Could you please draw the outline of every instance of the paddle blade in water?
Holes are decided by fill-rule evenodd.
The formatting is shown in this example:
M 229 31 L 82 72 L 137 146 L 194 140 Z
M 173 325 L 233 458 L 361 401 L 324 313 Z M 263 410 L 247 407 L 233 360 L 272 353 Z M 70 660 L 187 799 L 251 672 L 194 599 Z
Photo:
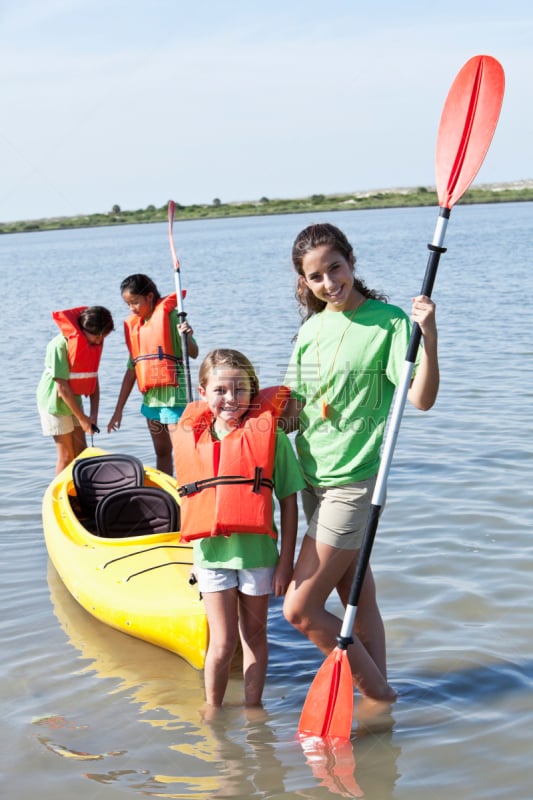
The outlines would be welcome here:
M 469 187 L 480 168 L 493 137 L 502 105 L 505 81 L 503 69 L 498 61 L 490 56 L 480 55 L 472 58 L 463 66 L 453 82 L 444 105 L 438 133 L 436 156 L 436 184 L 440 207 L 451 209 Z
M 298 732 L 303 735 L 349 739 L 352 727 L 353 707 L 353 694 L 354 690 L 351 671 L 346 650 L 337 647 L 330 654 L 320 668 L 311 685 L 300 718 Z

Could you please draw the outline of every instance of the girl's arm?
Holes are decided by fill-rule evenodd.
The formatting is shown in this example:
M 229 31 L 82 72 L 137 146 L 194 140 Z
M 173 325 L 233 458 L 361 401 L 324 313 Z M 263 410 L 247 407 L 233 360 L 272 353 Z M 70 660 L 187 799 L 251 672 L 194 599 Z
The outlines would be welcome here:
M 438 357 L 438 337 L 435 316 L 435 305 L 430 298 L 422 295 L 413 298 L 411 319 L 420 326 L 424 342 L 421 360 L 407 396 L 410 402 L 417 408 L 424 411 L 429 410 L 435 402 L 438 392 L 440 379 Z
M 98 417 L 100 394 L 99 381 L 97 376 L 95 391 L 90 395 L 90 418 L 92 423 L 96 426 Z
M 278 421 L 278 427 L 286 433 L 288 434 L 298 429 L 299 417 L 301 411 L 305 405 L 304 401 L 298 399 L 294 397 L 290 397 Z
M 199 351 L 198 345 L 193 339 L 193 330 L 189 323 L 186 320 L 178 325 L 178 330 L 180 334 L 184 333 L 187 337 L 187 345 L 188 355 L 193 359 L 197 358 Z
M 285 594 L 293 573 L 298 521 L 298 513 L 297 498 L 296 494 L 291 494 L 279 501 L 280 505 L 280 554 L 279 561 L 274 574 L 273 583 L 273 591 L 275 596 L 279 597 Z
M 57 391 L 59 396 L 69 408 L 74 416 L 77 418 L 84 433 L 92 433 L 92 421 L 83 411 L 76 399 L 76 396 L 67 380 L 56 378 L 54 378 L 57 387 Z
M 136 381 L 135 370 L 127 368 L 125 373 L 123 379 L 119 395 L 113 415 L 107 426 L 107 432 L 109 433 L 120 428 L 122 419 L 123 409 Z

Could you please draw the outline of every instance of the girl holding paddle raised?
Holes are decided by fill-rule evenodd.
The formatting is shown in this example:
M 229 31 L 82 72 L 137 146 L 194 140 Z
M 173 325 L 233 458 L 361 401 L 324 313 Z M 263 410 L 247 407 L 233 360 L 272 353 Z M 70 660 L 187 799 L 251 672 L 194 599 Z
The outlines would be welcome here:
M 172 474 L 172 439 L 179 419 L 187 401 L 181 337 L 185 337 L 189 355 L 196 359 L 199 347 L 193 337 L 193 330 L 186 320 L 180 322 L 176 309 L 177 298 L 175 293 L 162 298 L 152 279 L 143 274 L 133 274 L 124 279 L 120 286 L 121 294 L 131 313 L 124 323 L 125 338 L 130 356 L 115 409 L 107 428 L 108 433 L 120 428 L 124 406 L 136 381 L 143 397 L 141 412 L 146 417 L 156 456 L 156 467 L 168 474 Z
M 298 418 L 297 451 L 308 484 L 301 494 L 308 526 L 283 606 L 286 619 L 328 655 L 334 649 L 342 621 L 326 609 L 326 600 L 335 589 L 343 604 L 347 604 L 380 460 L 380 448 L 394 392 L 400 378 L 412 327 L 406 314 L 370 289 L 354 274 L 355 262 L 354 250 L 344 234 L 332 224 L 310 225 L 297 236 L 292 251 L 293 264 L 298 275 L 297 298 L 305 314 L 284 382 L 291 388 L 291 400 L 284 415 L 290 426 Z M 352 643 L 347 650 L 355 687 L 366 697 L 393 702 L 397 695 L 387 682 L 385 632 L 377 602 L 373 576 L 369 567 L 363 582 Z M 428 297 L 419 296 L 413 299 L 412 318 L 420 327 L 424 342 L 408 397 L 415 407 L 426 411 L 435 403 L 439 382 L 435 306 Z

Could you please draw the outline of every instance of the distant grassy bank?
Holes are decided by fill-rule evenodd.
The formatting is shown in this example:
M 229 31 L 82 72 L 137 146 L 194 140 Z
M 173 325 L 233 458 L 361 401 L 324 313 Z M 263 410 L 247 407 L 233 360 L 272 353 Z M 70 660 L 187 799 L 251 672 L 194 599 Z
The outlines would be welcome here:
M 434 188 L 419 187 L 408 189 L 397 189 L 334 195 L 317 194 L 298 199 L 271 199 L 264 197 L 257 201 L 223 203 L 216 197 L 211 204 L 199 204 L 184 206 L 176 202 L 175 221 L 186 220 L 327 211 L 424 206 L 439 205 Z M 110 212 L 70 217 L 58 217 L 8 223 L 0 223 L 0 233 L 28 232 L 102 226 L 161 222 L 167 220 L 167 204 L 161 207 L 152 205 L 134 211 L 123 210 L 116 204 Z M 533 180 L 510 184 L 496 184 L 473 188 L 466 192 L 460 202 L 466 204 L 533 201 Z

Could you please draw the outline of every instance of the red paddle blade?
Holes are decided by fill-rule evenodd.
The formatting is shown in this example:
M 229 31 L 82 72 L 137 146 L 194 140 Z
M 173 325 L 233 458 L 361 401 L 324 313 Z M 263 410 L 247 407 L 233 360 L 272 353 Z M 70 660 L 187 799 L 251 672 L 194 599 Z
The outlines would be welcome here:
M 503 69 L 498 61 L 490 56 L 480 55 L 472 58 L 463 66 L 453 82 L 444 105 L 438 132 L 436 158 L 436 184 L 440 207 L 451 209 L 469 187 L 481 166 L 490 144 L 496 127 L 503 99 L 505 79 Z
M 329 655 L 317 673 L 309 690 L 300 718 L 298 732 L 303 735 L 349 739 L 352 727 L 353 707 L 353 694 L 354 690 L 351 671 L 346 650 L 337 647 Z

